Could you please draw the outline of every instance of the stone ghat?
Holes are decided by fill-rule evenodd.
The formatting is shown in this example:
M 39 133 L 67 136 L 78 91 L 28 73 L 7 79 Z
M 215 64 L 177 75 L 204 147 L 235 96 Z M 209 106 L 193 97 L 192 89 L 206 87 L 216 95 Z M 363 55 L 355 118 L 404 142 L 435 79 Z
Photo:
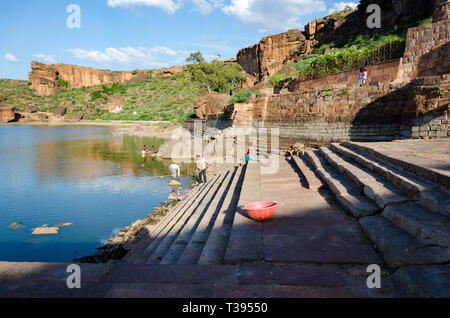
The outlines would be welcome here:
M 355 85 L 344 88 L 337 88 L 331 87 L 327 89 L 277 94 L 260 94 L 253 103 L 253 125 L 257 127 L 272 128 L 280 128 L 280 137 L 289 138 L 296 138 L 307 141 L 333 142 L 347 140 L 360 140 L 373 141 L 390 140 L 402 138 L 442 138 L 450 137 L 449 131 L 450 76 L 438 76 L 417 80 L 408 84 L 385 83 L 381 84 L 372 83 L 362 87 Z M 441 97 L 436 87 L 439 86 L 442 91 Z

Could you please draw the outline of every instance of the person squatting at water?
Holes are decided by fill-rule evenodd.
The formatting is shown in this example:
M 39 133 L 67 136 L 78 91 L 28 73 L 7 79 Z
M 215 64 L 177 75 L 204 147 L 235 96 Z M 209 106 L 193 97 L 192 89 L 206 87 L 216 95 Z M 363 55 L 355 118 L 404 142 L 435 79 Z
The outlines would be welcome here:
M 173 180 L 177 180 L 177 174 L 179 179 L 180 175 L 180 166 L 176 164 L 171 164 L 169 168 L 170 171 L 172 176 Z
M 198 177 L 198 182 L 201 183 L 206 183 L 207 181 L 206 171 L 208 162 L 207 160 L 199 155 L 197 155 L 196 158 L 197 167 Z

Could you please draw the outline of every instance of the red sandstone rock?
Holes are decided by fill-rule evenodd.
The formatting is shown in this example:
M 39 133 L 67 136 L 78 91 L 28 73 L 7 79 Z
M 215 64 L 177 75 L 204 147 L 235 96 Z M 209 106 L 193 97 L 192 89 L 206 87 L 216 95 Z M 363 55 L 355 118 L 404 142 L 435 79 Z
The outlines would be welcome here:
M 49 65 L 41 63 L 32 60 L 31 65 L 32 70 L 29 74 L 29 79 L 31 83 L 30 89 L 35 89 L 37 95 L 48 95 L 53 94 L 62 89 L 58 84 L 57 79 L 59 78 L 68 82 L 68 89 L 85 87 L 104 84 L 121 83 L 125 83 L 133 77 L 132 73 L 127 71 L 119 71 L 101 70 L 73 65 L 61 64 L 55 64 Z
M 196 105 L 194 106 L 194 110 L 198 118 L 206 118 L 210 115 L 212 115 L 223 112 L 226 107 L 227 107 L 230 96 L 226 94 L 221 94 L 214 92 L 206 95 L 198 99 Z
M 239 51 L 237 58 L 238 62 L 248 74 L 261 80 L 276 73 L 283 65 L 301 56 L 305 56 L 309 54 L 311 50 L 311 46 L 306 39 L 302 32 L 296 29 L 293 29 L 286 32 L 276 35 L 269 36 L 264 38 L 257 44 Z
M 7 106 L 0 106 L 0 122 L 9 122 L 15 120 L 15 117 L 14 106 L 10 105 L 5 105 Z

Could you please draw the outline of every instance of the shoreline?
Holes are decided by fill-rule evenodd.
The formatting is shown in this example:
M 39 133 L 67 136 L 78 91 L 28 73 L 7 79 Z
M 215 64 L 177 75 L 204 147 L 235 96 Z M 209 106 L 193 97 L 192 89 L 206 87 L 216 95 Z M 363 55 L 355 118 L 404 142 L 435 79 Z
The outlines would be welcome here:
M 115 121 L 93 120 L 84 120 L 76 122 L 73 122 L 54 120 L 48 121 L 36 121 L 18 122 L 0 123 L 0 126 L 29 126 L 42 127 L 77 126 L 81 127 L 86 126 L 99 126 L 110 127 L 114 129 L 113 134 L 116 135 L 123 135 L 139 137 L 170 139 L 173 130 L 182 127 L 182 125 L 175 125 L 171 122 L 167 121 Z

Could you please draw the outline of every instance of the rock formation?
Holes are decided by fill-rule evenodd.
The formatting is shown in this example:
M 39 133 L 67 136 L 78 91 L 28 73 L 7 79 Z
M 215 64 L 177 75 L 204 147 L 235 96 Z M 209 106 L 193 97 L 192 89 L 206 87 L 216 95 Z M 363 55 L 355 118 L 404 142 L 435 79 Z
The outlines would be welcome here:
M 13 121 L 16 119 L 15 109 L 14 106 L 6 104 L 6 98 L 4 95 L 0 94 L 0 123 L 3 123 Z
M 276 35 L 269 36 L 264 38 L 257 44 L 243 49 L 238 53 L 237 58 L 238 62 L 249 75 L 254 77 L 259 81 L 275 73 L 284 65 L 289 62 L 293 61 L 297 58 L 308 55 L 311 51 L 312 43 L 306 40 L 306 39 L 302 32 L 296 29 L 293 29 L 286 32 Z
M 224 109 L 227 107 L 230 96 L 226 94 L 221 94 L 214 92 L 206 95 L 198 99 L 196 104 L 194 108 L 195 113 L 198 118 L 206 118 L 210 115 L 214 115 L 215 114 L 224 112 Z
M 7 122 L 14 121 L 15 119 L 15 110 L 14 106 L 10 105 L 6 105 L 4 106 L 0 106 L 0 122 L 4 123 Z
M 64 64 L 55 64 L 49 65 L 41 63 L 32 60 L 31 65 L 32 70 L 29 74 L 29 79 L 31 83 L 30 88 L 35 90 L 35 93 L 42 96 L 47 95 L 51 95 L 64 88 L 68 89 L 85 87 L 104 84 L 120 83 L 124 83 L 131 79 L 133 76 L 132 72 L 126 71 L 118 71 L 102 70 L 86 67 Z M 62 86 L 58 81 L 60 79 L 67 82 L 67 87 Z

